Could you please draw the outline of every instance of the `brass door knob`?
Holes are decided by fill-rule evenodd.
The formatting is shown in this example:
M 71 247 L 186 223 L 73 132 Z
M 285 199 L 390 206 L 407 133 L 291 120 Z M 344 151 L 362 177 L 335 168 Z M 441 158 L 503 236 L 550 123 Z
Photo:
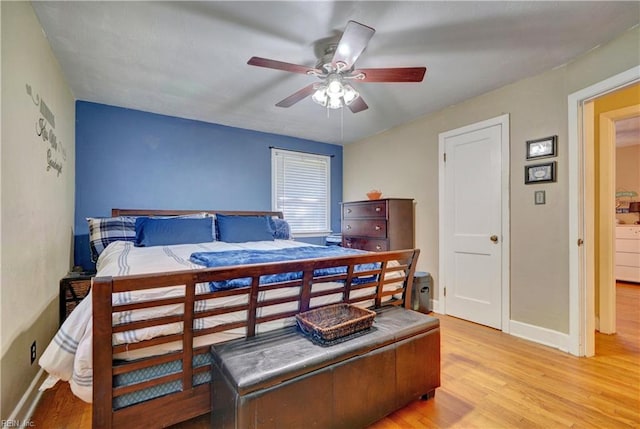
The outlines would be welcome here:
M 490 240 L 495 243 L 499 242 L 498 241 L 498 236 L 496 235 L 492 235 L 491 237 L 490 235 Z

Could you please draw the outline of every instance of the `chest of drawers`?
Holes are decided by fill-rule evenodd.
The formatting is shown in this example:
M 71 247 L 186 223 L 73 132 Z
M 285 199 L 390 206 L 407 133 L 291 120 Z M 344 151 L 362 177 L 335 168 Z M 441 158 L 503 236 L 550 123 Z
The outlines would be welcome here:
M 412 199 L 388 198 L 384 199 L 347 202 L 342 203 L 341 228 L 343 240 L 343 247 L 353 248 L 372 251 L 382 251 L 414 248 L 414 208 Z
M 640 226 L 616 226 L 616 251 L 615 258 L 616 264 L 615 271 L 617 280 L 636 282 L 640 282 Z

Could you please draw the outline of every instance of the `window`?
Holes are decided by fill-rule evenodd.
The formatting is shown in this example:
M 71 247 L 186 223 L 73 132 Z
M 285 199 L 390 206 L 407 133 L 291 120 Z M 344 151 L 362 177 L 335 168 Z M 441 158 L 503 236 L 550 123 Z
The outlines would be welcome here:
M 292 233 L 298 236 L 312 236 L 330 233 L 330 156 L 325 156 L 272 148 L 272 208 L 276 211 L 282 211 L 291 228 Z

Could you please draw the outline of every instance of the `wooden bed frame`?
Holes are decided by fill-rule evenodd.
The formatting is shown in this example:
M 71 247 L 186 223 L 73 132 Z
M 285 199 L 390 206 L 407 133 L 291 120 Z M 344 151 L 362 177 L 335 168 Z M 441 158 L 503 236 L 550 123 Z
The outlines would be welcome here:
M 168 426 L 210 412 L 211 406 L 210 383 L 193 386 L 193 376 L 210 370 L 210 365 L 193 368 L 193 356 L 209 352 L 209 346 L 194 347 L 193 341 L 195 337 L 245 327 L 245 336 L 250 337 L 256 335 L 256 324 L 291 317 L 312 307 L 310 299 L 325 295 L 341 293 L 343 302 L 372 301 L 376 307 L 392 305 L 410 308 L 412 285 L 419 249 L 409 249 L 351 256 L 261 264 L 117 277 L 96 277 L 93 281 L 93 428 L 144 428 Z M 184 327 L 183 332 L 136 343 L 112 346 L 112 337 L 114 333 L 182 321 Z M 112 305 L 112 295 L 116 293 L 170 286 L 185 285 L 185 296 L 116 306 Z M 171 361 L 182 361 L 182 372 L 162 376 L 130 386 L 114 387 L 113 376 Z M 164 317 L 112 326 L 112 313 L 159 306 L 178 303 L 184 306 L 183 314 Z M 114 409 L 114 398 L 171 381 L 180 381 L 183 390 L 120 409 Z M 260 300 L 258 293 L 260 275 L 302 271 L 302 279 L 259 286 L 261 291 L 299 287 L 300 293 L 279 299 Z M 128 350 L 133 350 L 176 341 L 182 341 L 182 350 L 115 365 L 113 355 Z M 195 284 L 250 277 L 252 286 L 203 294 L 195 294 Z M 193 330 L 193 324 L 196 319 L 246 310 L 247 320 L 219 325 L 209 329 Z M 245 295 L 245 304 L 198 312 L 193 309 L 196 301 L 221 297 Z M 200 210 L 177 211 L 171 210 L 129 210 L 113 209 L 112 216 L 170 216 L 204 212 Z M 285 303 L 298 303 L 296 310 L 274 313 L 261 317 L 256 313 L 258 309 Z M 314 273 L 316 269 L 340 266 L 347 267 L 347 274 L 318 277 Z M 214 214 L 283 216 L 280 212 L 218 211 L 205 211 Z M 380 269 L 354 274 L 354 266 L 368 263 L 380 263 Z M 311 292 L 312 283 L 337 282 L 336 286 L 328 290 Z M 354 284 L 353 280 L 358 276 L 378 275 L 376 283 Z M 349 291 L 372 288 L 373 292 L 355 299 L 349 299 Z

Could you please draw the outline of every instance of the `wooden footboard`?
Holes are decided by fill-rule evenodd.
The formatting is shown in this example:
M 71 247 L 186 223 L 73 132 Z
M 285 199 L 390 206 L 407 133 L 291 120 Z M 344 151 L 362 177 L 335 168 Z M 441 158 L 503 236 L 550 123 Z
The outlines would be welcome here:
M 342 257 L 206 269 L 148 275 L 95 278 L 93 284 L 93 428 L 144 427 L 163 427 L 210 412 L 210 383 L 198 384 L 193 380 L 210 372 L 210 364 L 193 366 L 194 357 L 208 353 L 209 348 L 201 341 L 209 336 L 235 330 L 248 337 L 253 336 L 266 324 L 284 319 L 292 321 L 296 313 L 306 311 L 318 305 L 322 298 L 335 297 L 339 301 L 378 307 L 389 305 L 410 307 L 412 283 L 419 250 L 413 249 Z M 125 293 L 180 285 L 184 293 L 173 297 L 113 306 L 113 294 Z M 176 333 L 133 343 L 113 345 L 114 335 L 142 329 L 171 324 L 181 327 Z M 151 319 L 112 325 L 113 314 L 160 307 L 169 305 L 177 306 L 183 310 L 177 314 L 164 315 Z M 115 386 L 113 378 L 168 363 L 180 364 L 181 370 L 131 384 Z M 118 409 L 115 404 L 118 398 L 166 385 L 178 385 L 177 391 Z M 143 350 L 151 347 L 178 343 L 177 351 L 126 362 L 115 362 L 114 355 Z M 196 284 L 229 280 L 249 277 L 251 286 L 196 295 Z M 303 278 L 259 286 L 260 277 L 264 275 L 301 272 Z M 202 310 L 203 303 L 224 297 L 235 297 L 234 304 Z M 346 273 L 320 276 L 315 274 L 317 269 L 346 266 Z M 358 271 L 358 265 L 374 263 L 379 267 L 366 271 Z M 205 322 L 220 316 L 226 321 L 212 326 Z M 239 319 L 230 316 L 241 314 Z

